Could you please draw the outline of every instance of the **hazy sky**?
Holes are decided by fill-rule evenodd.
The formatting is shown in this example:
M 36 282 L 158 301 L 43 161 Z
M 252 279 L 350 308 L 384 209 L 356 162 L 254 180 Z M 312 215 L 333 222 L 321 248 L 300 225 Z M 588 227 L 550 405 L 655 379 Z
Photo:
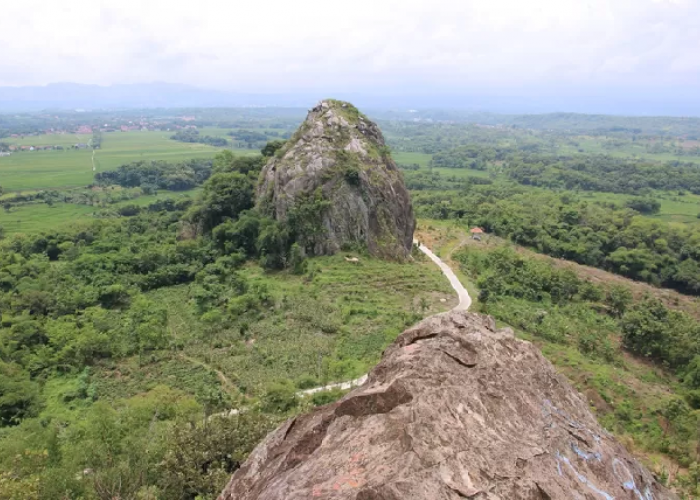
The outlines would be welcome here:
M 372 86 L 397 89 L 439 87 L 470 89 L 526 88 L 545 85 L 648 88 L 679 85 L 700 87 L 700 0 L 355 0 L 342 2 L 331 0 L 204 0 L 188 1 L 166 0 L 27 0 L 3 3 L 0 19 L 0 85 L 43 84 L 62 81 L 105 84 L 161 81 L 257 92 L 323 88 L 354 89 Z

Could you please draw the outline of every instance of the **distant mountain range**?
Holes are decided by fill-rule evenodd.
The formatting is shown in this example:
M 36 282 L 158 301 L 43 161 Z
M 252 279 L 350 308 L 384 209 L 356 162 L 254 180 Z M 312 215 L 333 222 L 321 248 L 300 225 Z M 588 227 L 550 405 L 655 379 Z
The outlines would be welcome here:
M 44 86 L 0 87 L 0 111 L 36 111 L 48 109 L 113 109 L 148 108 L 227 107 L 275 105 L 300 105 L 300 102 L 291 101 L 287 98 L 279 99 L 271 95 L 262 96 L 239 94 L 213 90 L 207 90 L 186 85 L 163 83 L 139 84 L 125 84 L 106 86 L 66 83 L 56 83 Z
M 264 94 L 243 93 L 204 89 L 188 85 L 167 83 L 123 84 L 105 86 L 69 83 L 54 83 L 44 86 L 0 87 L 0 112 L 40 111 L 45 110 L 165 108 L 273 106 L 308 108 L 323 98 L 332 97 L 348 100 L 363 109 L 453 109 L 523 114 L 528 113 L 573 112 L 577 113 L 650 116 L 700 116 L 700 96 L 693 92 L 678 92 L 673 89 L 655 92 L 634 93 L 624 89 L 597 89 L 596 93 L 585 89 L 523 89 L 518 93 L 486 95 L 472 91 L 468 94 L 452 91 L 419 88 L 399 93 L 387 89 L 365 90 L 351 93 L 331 92 L 324 95 L 319 92 Z

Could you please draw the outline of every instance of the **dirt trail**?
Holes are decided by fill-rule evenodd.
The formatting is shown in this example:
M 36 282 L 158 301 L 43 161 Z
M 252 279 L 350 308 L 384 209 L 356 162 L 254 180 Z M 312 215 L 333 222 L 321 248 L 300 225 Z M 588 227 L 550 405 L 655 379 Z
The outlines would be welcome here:
M 224 387 L 229 391 L 235 394 L 239 394 L 239 391 L 236 385 L 232 383 L 230 379 L 228 379 L 224 373 L 203 361 L 191 357 L 183 354 L 178 355 L 183 359 L 192 363 L 200 366 L 206 369 L 215 373 Z

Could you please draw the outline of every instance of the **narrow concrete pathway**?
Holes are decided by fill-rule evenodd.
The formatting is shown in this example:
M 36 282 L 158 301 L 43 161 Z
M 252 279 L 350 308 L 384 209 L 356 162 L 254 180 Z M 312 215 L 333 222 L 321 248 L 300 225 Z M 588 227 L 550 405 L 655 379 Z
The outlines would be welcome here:
M 451 268 L 438 257 L 428 248 L 420 243 L 418 249 L 429 257 L 434 263 L 438 265 L 443 273 L 448 279 L 451 285 L 457 294 L 459 299 L 459 304 L 452 309 L 454 310 L 468 310 L 472 302 L 471 298 L 467 290 L 461 283 Z M 418 240 L 414 240 L 414 243 L 418 244 Z
M 419 244 L 418 248 L 436 264 L 447 278 L 458 296 L 459 304 L 452 309 L 457 311 L 467 310 L 471 306 L 472 300 L 467 290 L 461 283 L 451 268 L 438 257 L 426 246 Z M 331 384 L 300 391 L 295 394 L 299 397 L 311 395 L 322 391 L 335 389 L 348 390 L 361 385 L 365 383 L 368 377 L 366 374 L 354 380 Z M 230 416 L 237 415 L 240 410 L 236 409 L 231 410 L 217 415 Z M 222 382 L 229 382 L 219 370 L 215 370 L 222 380 Z M 188 358 L 191 361 L 204 365 L 204 363 Z M 414 240 L 414 243 L 418 244 L 418 240 Z
M 428 248 L 420 243 L 416 239 L 413 244 L 419 244 L 418 248 L 436 264 L 447 278 L 458 296 L 459 304 L 452 309 L 459 311 L 468 310 L 471 305 L 472 301 L 468 292 L 450 267 L 445 263 Z M 359 378 L 351 381 L 330 384 L 297 392 L 297 396 L 304 396 L 327 390 L 337 389 L 346 390 L 362 385 L 368 379 L 366 374 Z

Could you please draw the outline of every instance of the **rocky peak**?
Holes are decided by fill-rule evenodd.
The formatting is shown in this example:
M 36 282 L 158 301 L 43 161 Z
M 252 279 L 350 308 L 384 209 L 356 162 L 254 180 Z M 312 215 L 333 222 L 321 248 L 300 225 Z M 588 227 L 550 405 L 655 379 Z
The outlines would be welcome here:
M 307 225 L 305 230 L 297 230 L 297 238 L 308 252 L 318 255 L 334 253 L 346 246 L 364 245 L 374 255 L 390 258 L 405 258 L 410 251 L 415 223 L 409 195 L 402 180 L 402 176 L 391 157 L 379 127 L 349 103 L 333 100 L 324 100 L 310 110 L 306 119 L 293 136 L 270 160 L 263 169 L 258 190 L 258 206 L 278 220 L 297 220 L 301 212 Z
M 515 339 L 510 330 L 496 330 L 493 318 L 464 312 L 452 312 L 434 316 L 405 331 L 384 353 L 381 361 L 371 372 L 366 383 L 336 402 L 288 421 L 267 437 L 232 478 L 218 500 L 280 500 L 335 499 L 362 500 L 519 499 L 526 500 L 573 499 L 600 499 L 661 500 L 677 498 L 654 479 L 593 417 L 586 402 L 531 343 Z

